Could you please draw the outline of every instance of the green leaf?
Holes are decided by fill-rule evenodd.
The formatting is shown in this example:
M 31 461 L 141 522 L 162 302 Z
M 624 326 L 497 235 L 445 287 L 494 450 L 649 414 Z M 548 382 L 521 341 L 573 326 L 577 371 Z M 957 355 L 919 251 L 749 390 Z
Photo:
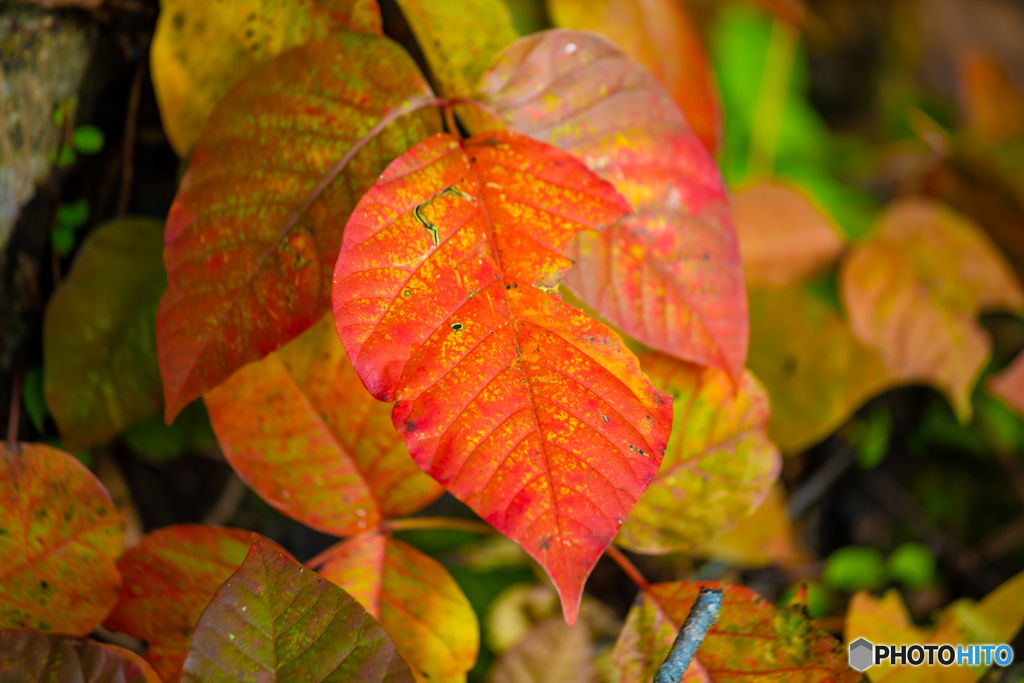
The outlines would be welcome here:
M 22 394 L 26 410 L 37 433 L 41 435 L 45 432 L 45 419 L 48 413 L 46 406 L 43 388 L 43 371 L 41 366 L 36 365 L 28 369 L 24 376 Z
M 162 387 L 156 357 L 155 325 L 157 304 L 167 284 L 162 263 L 163 224 L 148 218 L 125 218 L 106 223 L 88 236 L 65 281 L 51 299 L 44 322 L 44 384 L 46 401 L 69 451 L 103 444 L 134 423 L 161 410 Z
M 197 399 L 184 408 L 171 425 L 167 425 L 161 416 L 154 415 L 132 425 L 122 434 L 122 438 L 133 451 L 147 460 L 157 462 L 177 459 L 189 453 L 196 453 L 216 448 L 217 442 L 203 400 Z
M 64 226 L 76 230 L 84 226 L 88 219 L 90 207 L 89 202 L 85 199 L 79 199 L 69 203 L 63 203 L 58 206 L 57 215 L 57 219 L 58 225 Z
M 335 683 L 413 683 L 413 674 L 382 627 L 346 592 L 302 566 L 256 535 L 245 561 L 218 590 L 202 614 L 193 633 L 189 653 L 182 672 L 181 683 L 231 683 L 255 680 L 275 681 L 282 683 L 329 680 Z
M 882 556 L 876 548 L 848 546 L 832 553 L 826 561 L 822 573 L 822 579 L 825 584 L 835 589 L 850 591 L 877 588 L 884 580 L 884 572 Z
M 64 144 L 61 148 L 56 159 L 57 168 L 64 169 L 73 165 L 77 159 L 77 155 L 73 147 Z
M 807 582 L 798 584 L 793 584 L 784 590 L 777 603 L 781 607 L 788 605 L 802 585 L 808 588 L 808 613 L 813 618 L 818 618 L 828 614 L 832 607 L 832 599 L 828 589 L 818 582 Z
M 898 546 L 889 559 L 887 566 L 887 571 L 890 578 L 902 584 L 908 589 L 915 590 L 926 587 L 935 580 L 935 558 L 928 547 L 919 543 L 905 543 Z
M 72 137 L 73 146 L 79 152 L 83 154 L 94 154 L 102 150 L 104 143 L 104 134 L 100 129 L 92 125 L 85 125 L 76 128 L 73 132 Z
M 863 469 L 869 469 L 877 466 L 884 460 L 888 452 L 893 423 L 891 414 L 885 406 L 881 406 L 870 413 L 867 418 L 858 424 L 854 440 L 857 462 Z

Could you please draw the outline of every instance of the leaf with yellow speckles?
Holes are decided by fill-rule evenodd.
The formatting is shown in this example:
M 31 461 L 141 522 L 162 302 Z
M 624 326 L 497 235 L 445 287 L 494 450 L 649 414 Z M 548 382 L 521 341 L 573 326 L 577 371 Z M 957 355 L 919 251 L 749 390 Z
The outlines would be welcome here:
M 781 470 L 781 456 L 768 437 L 767 428 L 770 411 L 767 394 L 750 372 L 745 373 L 736 392 L 728 375 L 717 368 L 704 368 L 657 353 L 647 353 L 640 356 L 641 367 L 658 387 L 673 396 L 675 428 L 669 440 L 661 467 L 620 531 L 615 543 L 636 552 L 658 554 L 693 549 L 735 526 L 761 504 Z
M 693 554 L 724 562 L 731 567 L 751 568 L 775 565 L 783 567 L 811 561 L 811 554 L 804 549 L 791 520 L 784 489 L 777 483 L 769 492 L 763 503 L 733 529 L 698 548 Z
M 254 533 L 251 548 L 241 566 L 224 582 L 203 612 L 194 630 L 180 683 L 239 683 L 254 680 L 279 681 L 332 681 L 338 683 L 414 683 L 413 673 L 379 623 L 349 594 L 306 568 Z
M 397 0 L 399 5 L 423 52 L 441 95 L 448 97 L 466 97 L 472 94 L 476 82 L 500 51 L 518 38 L 507 3 L 502 0 Z
M 577 263 L 565 276 L 566 284 L 589 306 L 619 329 L 647 346 L 681 359 L 726 370 L 737 384 L 741 381 L 747 352 L 747 306 L 739 248 L 730 213 L 729 200 L 717 166 L 664 87 L 651 74 L 602 37 L 588 32 L 561 29 L 525 37 L 506 49 L 481 81 L 480 98 L 499 112 L 513 129 L 573 152 L 604 179 L 612 182 L 637 209 L 601 233 L 581 233 L 566 254 Z
M 717 582 L 671 582 L 654 584 L 644 591 L 631 609 L 615 647 L 614 658 L 621 674 L 621 683 L 648 683 L 665 659 L 678 631 L 702 587 L 723 589 L 724 599 L 718 621 L 709 631 L 684 679 L 696 683 L 751 683 L 764 680 L 806 683 L 854 683 L 861 675 L 849 667 L 846 653 L 836 639 L 819 629 L 807 615 L 803 605 L 794 605 L 778 608 L 749 588 Z
M 167 527 L 148 533 L 140 543 L 126 552 L 116 563 L 125 583 L 118 604 L 105 622 L 105 626 L 143 640 L 148 644 L 143 657 L 165 681 L 178 681 L 187 653 L 191 633 L 202 612 L 220 586 L 241 564 L 250 548 L 252 533 L 245 530 L 186 524 Z
M 138 655 L 119 647 L 64 635 L 50 634 L 20 630 L 0 631 L 0 670 L 3 674 L 3 680 L 19 683 L 59 683 L 81 681 L 92 683 L 162 683 L 155 671 Z
M 338 339 L 330 314 L 275 353 L 236 372 L 228 381 L 204 396 L 212 425 L 227 460 L 243 480 L 277 510 L 316 529 L 341 536 L 355 535 L 377 525 L 383 519 L 415 513 L 442 493 L 441 487 L 419 470 L 390 420 L 391 407 L 377 400 L 366 391 Z
M 721 143 L 721 112 L 710 63 L 698 32 L 689 17 L 684 4 L 677 0 L 549 0 L 548 5 L 553 22 L 562 27 L 598 32 L 610 38 L 627 54 L 652 72 L 670 93 L 691 126 L 711 153 L 716 153 Z
M 984 309 L 1024 310 L 1024 293 L 1005 259 L 978 226 L 939 203 L 909 198 L 889 206 L 871 237 L 855 246 L 841 267 L 841 289 L 852 330 L 858 339 L 876 349 L 892 375 L 904 381 L 925 380 L 945 392 L 962 422 L 971 418 L 971 392 L 991 351 L 991 341 L 975 318 Z
M 0 559 L 0 628 L 23 629 L 84 635 L 100 624 L 117 601 L 121 583 L 115 561 L 124 549 L 125 537 L 123 521 L 103 486 L 89 470 L 71 455 L 43 444 L 4 444 L 0 464 Z
M 974 645 L 993 643 L 1009 643 L 1024 623 L 1024 571 L 1002 584 L 979 602 L 966 598 L 957 599 L 942 610 L 932 628 L 917 627 L 910 618 L 897 590 L 891 589 L 881 599 L 864 592 L 857 592 L 850 601 L 844 631 L 847 643 L 862 637 L 875 643 L 899 645 L 927 644 Z M 872 682 L 895 681 L 903 683 L 973 683 L 983 676 L 989 667 L 980 663 L 973 665 L 942 666 L 938 664 L 898 668 L 884 662 L 867 670 L 866 674 Z
M 399 652 L 432 683 L 461 683 L 476 661 L 479 645 L 479 627 L 476 616 L 469 602 L 447 570 L 439 563 L 408 545 L 382 534 L 368 533 L 333 546 L 320 556 L 325 563 L 316 568 L 321 575 L 344 589 L 378 620 L 390 636 Z
M 152 218 L 121 218 L 98 227 L 85 240 L 65 281 L 56 290 L 47 307 L 44 328 L 44 382 L 47 405 L 60 430 L 63 445 L 72 451 L 102 445 L 135 423 L 158 413 L 162 406 L 162 388 L 155 348 L 155 320 L 158 303 L 167 285 L 162 262 L 163 224 Z
M 153 84 L 164 128 L 172 146 L 179 156 L 185 157 L 199 138 L 204 124 L 217 103 L 248 73 L 288 49 L 342 30 L 381 34 L 380 11 L 375 0 L 232 0 L 228 2 L 212 2 L 208 0 L 163 0 L 150 54 Z
M 580 231 L 609 224 L 629 209 L 623 197 L 572 156 L 554 147 L 509 131 L 460 141 L 447 134 L 430 137 L 394 162 L 360 202 L 349 221 L 335 272 L 334 311 L 338 334 L 363 382 L 378 399 L 397 400 L 392 419 L 420 467 L 540 562 L 559 590 L 567 621 L 575 621 L 585 579 L 660 465 L 672 420 L 670 397 L 657 391 L 641 372 L 637 360 L 612 330 L 582 314 L 552 294 L 569 262 L 563 255 L 568 242 Z
M 350 150 L 389 112 L 399 110 L 411 100 L 430 96 L 430 90 L 410 57 L 396 44 L 382 37 L 344 33 L 285 52 L 245 77 L 215 109 L 191 160 L 167 219 L 164 259 L 170 283 L 160 305 L 157 323 L 157 349 L 164 386 L 166 417 L 169 421 L 191 400 L 225 380 L 237 369 L 268 354 L 305 330 L 329 310 L 331 272 L 346 220 L 357 200 L 392 159 L 440 127 L 437 108 L 423 109 L 400 118 L 358 151 L 336 178 L 322 186 Z

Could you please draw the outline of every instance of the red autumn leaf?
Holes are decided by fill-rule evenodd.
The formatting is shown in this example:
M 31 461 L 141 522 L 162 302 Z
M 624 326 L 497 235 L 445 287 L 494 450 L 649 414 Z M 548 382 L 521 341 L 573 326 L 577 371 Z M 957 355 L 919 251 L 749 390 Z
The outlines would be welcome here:
M 790 683 L 854 683 L 861 675 L 848 666 L 846 654 L 837 640 L 816 627 L 806 614 L 806 607 L 796 601 L 780 609 L 749 588 L 717 582 L 670 582 L 651 585 L 631 609 L 615 647 L 614 659 L 622 675 L 620 683 L 645 683 L 650 681 L 667 654 L 701 587 L 720 588 L 725 594 L 719 619 L 709 631 L 684 679 L 708 683 L 743 683 L 769 680 Z
M 0 463 L 0 628 L 28 629 L 77 635 L 86 635 L 100 624 L 117 601 L 122 581 L 114 562 L 124 549 L 125 532 L 122 520 L 104 487 L 88 469 L 72 456 L 49 446 L 23 443 L 4 445 Z
M 684 3 L 673 0 L 550 0 L 548 5 L 554 24 L 568 28 L 595 31 L 609 37 L 627 54 L 652 72 L 667 89 L 706 148 L 712 153 L 718 152 L 721 140 L 721 114 L 711 66 L 696 28 L 688 16 Z
M 479 645 L 479 624 L 471 605 L 453 578 L 439 562 L 421 553 L 411 546 L 382 534 L 366 533 L 336 545 L 324 552 L 324 565 L 315 568 L 324 577 L 342 588 L 356 599 L 388 632 L 400 653 L 431 682 L 465 681 L 466 673 L 476 663 Z
M 86 681 L 90 683 L 161 683 L 161 679 L 139 655 L 119 647 L 64 635 L 48 634 L 31 631 L 8 630 L 0 632 L 0 673 L 3 681 L 15 683 L 42 683 Z
M 251 547 L 242 565 L 229 577 L 212 598 L 195 627 L 180 683 L 240 683 L 244 681 L 331 681 L 337 683 L 414 683 L 413 673 L 380 625 L 346 592 L 303 567 L 267 541 L 253 533 Z
M 245 482 L 276 509 L 318 530 L 343 536 L 355 535 L 380 523 L 383 518 L 412 514 L 436 498 L 443 490 L 417 467 L 390 420 L 390 406 L 374 399 L 362 385 L 337 336 L 330 314 L 274 354 L 237 371 L 228 381 L 204 396 L 212 425 L 227 460 Z
M 386 113 L 431 92 L 409 55 L 386 38 L 343 33 L 290 50 L 250 73 L 221 101 L 208 120 L 167 219 L 164 257 L 170 285 L 161 302 L 157 325 L 158 356 L 164 385 L 166 418 L 170 421 L 188 402 L 227 379 L 238 368 L 271 352 L 302 332 L 329 310 L 331 266 L 335 260 L 345 220 L 358 199 L 391 160 L 440 126 L 436 110 L 425 110 L 403 117 L 355 155 L 336 179 L 321 188 L 326 176 Z
M 657 79 L 604 39 L 589 32 L 557 30 L 524 37 L 505 50 L 481 82 L 481 95 L 514 129 L 572 152 L 631 201 L 637 210 L 601 233 L 581 233 L 567 253 L 577 264 L 566 274 L 565 283 L 589 306 L 628 335 L 657 350 L 690 362 L 720 367 L 739 383 L 747 354 L 747 306 L 739 248 L 731 220 L 728 197 L 717 166 Z
M 1005 370 L 991 379 L 988 387 L 992 393 L 1001 397 L 1020 414 L 1024 416 L 1024 353 L 1020 353 Z
M 187 654 L 191 633 L 204 608 L 221 585 L 240 565 L 247 555 L 253 534 L 248 531 L 199 525 L 177 525 L 160 529 L 146 535 L 139 544 L 126 552 L 116 563 L 125 583 L 118 604 L 104 623 L 107 627 L 146 641 L 145 659 L 165 681 L 177 681 Z
M 568 153 L 511 132 L 477 136 L 462 142 L 449 135 L 432 136 L 395 161 L 361 200 L 348 225 L 335 273 L 334 308 L 338 333 L 365 385 L 381 400 L 398 399 L 392 417 L 418 465 L 508 537 L 520 543 L 547 570 L 559 590 L 567 620 L 574 622 L 585 579 L 658 468 L 671 426 L 671 401 L 644 377 L 635 358 L 614 332 L 551 295 L 569 261 L 562 254 L 576 232 L 608 224 L 628 209 L 621 196 Z

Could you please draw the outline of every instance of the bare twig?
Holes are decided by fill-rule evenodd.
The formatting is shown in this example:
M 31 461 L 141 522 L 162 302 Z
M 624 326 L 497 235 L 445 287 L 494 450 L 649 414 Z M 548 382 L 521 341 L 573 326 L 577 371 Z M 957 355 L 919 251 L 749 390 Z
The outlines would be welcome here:
M 724 597 L 723 590 L 702 587 L 683 624 L 679 631 L 667 657 L 655 676 L 654 683 L 679 683 L 711 627 L 718 619 Z
M 97 626 L 90 634 L 91 637 L 98 641 L 115 645 L 140 655 L 144 654 L 147 646 L 145 642 L 134 638 L 124 633 L 108 629 L 102 626 Z
M 649 588 L 649 584 L 637 567 L 617 548 L 613 545 L 609 545 L 605 552 L 606 555 L 618 564 L 641 591 L 645 591 Z
M 23 366 L 19 366 L 14 375 L 12 386 L 12 390 L 8 420 L 7 439 L 9 445 L 13 447 L 17 443 L 20 419 L 20 408 L 24 370 Z
M 203 523 L 213 525 L 223 525 L 233 517 L 244 498 L 247 488 L 238 475 L 232 471 L 216 503 L 203 519 Z
M 122 216 L 127 213 L 130 203 L 134 171 L 135 142 L 139 103 L 140 105 L 142 83 L 148 62 L 147 56 L 149 46 L 145 46 L 138 61 L 133 78 L 126 117 L 123 154 L 123 165 L 121 189 L 117 210 L 117 215 Z
M 790 515 L 794 518 L 798 517 L 804 512 L 838 480 L 854 462 L 853 452 L 849 446 L 845 444 L 833 455 L 803 484 L 791 495 L 789 503 Z

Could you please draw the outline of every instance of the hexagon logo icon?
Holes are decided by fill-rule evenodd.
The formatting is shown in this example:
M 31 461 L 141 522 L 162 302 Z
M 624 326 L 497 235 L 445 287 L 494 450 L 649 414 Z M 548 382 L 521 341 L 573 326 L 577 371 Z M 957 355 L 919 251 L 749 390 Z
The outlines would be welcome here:
M 862 672 L 873 665 L 873 644 L 863 638 L 859 638 L 849 644 L 849 665 L 858 671 Z

